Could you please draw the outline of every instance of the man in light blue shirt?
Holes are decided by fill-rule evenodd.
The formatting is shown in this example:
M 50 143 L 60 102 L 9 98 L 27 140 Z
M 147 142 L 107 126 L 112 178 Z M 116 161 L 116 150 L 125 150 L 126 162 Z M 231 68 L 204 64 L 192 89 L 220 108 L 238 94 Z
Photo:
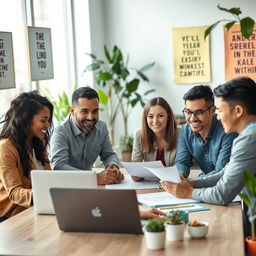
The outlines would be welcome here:
M 214 99 L 212 91 L 208 86 L 202 85 L 198 85 L 189 90 L 184 96 L 185 103 L 185 107 L 183 111 L 187 124 L 183 125 L 180 131 L 179 135 L 177 151 L 175 162 L 175 164 L 180 174 L 183 174 L 184 177 L 188 177 L 194 160 L 199 166 L 201 170 L 200 176 L 215 174 L 223 168 L 229 160 L 231 147 L 233 140 L 237 135 L 237 133 L 225 134 L 222 124 L 217 119 L 215 113 L 216 108 L 214 105 Z
M 49 154 L 52 168 L 59 170 L 91 170 L 94 162 L 99 155 L 106 169 L 97 175 L 98 184 L 102 185 L 121 182 L 124 178 L 123 174 L 119 170 L 119 161 L 117 156 L 113 149 L 109 138 L 109 134 L 105 122 L 99 120 L 99 98 L 96 91 L 89 87 L 81 87 L 72 94 L 72 105 L 70 115 L 62 122 L 57 126 L 52 135 Z
M 178 184 L 164 181 L 161 182 L 164 189 L 179 198 L 192 198 L 203 202 L 215 204 L 225 205 L 231 202 L 242 189 L 244 193 L 249 194 L 249 192 L 244 185 L 243 174 L 245 170 L 249 170 L 255 177 L 256 173 L 256 89 L 256 85 L 254 81 L 247 77 L 241 77 L 229 81 L 217 87 L 214 92 L 217 97 L 217 102 L 218 118 L 224 126 L 225 133 L 237 132 L 239 135 L 234 141 L 232 147 L 230 159 L 227 165 L 218 173 L 211 176 L 190 180 L 182 178 L 182 183 Z

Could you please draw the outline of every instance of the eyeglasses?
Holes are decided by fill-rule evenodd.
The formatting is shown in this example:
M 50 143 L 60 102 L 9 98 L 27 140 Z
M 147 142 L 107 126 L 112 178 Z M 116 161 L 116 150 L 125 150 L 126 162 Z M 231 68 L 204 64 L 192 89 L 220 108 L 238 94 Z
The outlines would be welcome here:
M 194 115 L 194 117 L 201 117 L 206 111 L 210 109 L 213 105 L 210 106 L 204 110 L 197 110 L 193 112 L 192 112 L 189 110 L 185 108 L 184 108 L 182 112 L 183 112 L 183 114 L 187 117 L 191 117 L 193 113 Z

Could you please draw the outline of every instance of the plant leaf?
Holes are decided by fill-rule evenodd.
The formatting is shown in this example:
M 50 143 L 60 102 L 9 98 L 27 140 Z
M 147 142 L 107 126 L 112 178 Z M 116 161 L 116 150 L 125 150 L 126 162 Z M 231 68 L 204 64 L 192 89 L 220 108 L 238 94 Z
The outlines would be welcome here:
M 225 25 L 225 27 L 227 30 L 228 32 L 229 30 L 236 22 L 237 21 L 233 21 L 228 23 Z
M 253 184 L 254 177 L 252 173 L 246 170 L 244 172 L 244 181 L 245 185 L 248 189 L 250 192 L 254 193 L 255 189 L 254 182 Z
M 251 204 L 247 195 L 245 194 L 239 193 L 239 195 L 243 200 L 246 205 L 250 208 L 251 206 Z
M 138 88 L 139 83 L 139 79 L 133 79 L 132 81 L 126 84 L 126 88 L 129 93 L 135 92 Z
M 108 97 L 105 93 L 105 92 L 100 89 L 97 90 L 97 91 L 99 98 L 101 104 L 106 105 L 107 105 L 108 101 Z
M 136 105 L 139 100 L 140 99 L 133 99 L 130 103 L 133 108 L 135 105 Z
M 151 68 L 155 65 L 155 62 L 153 62 L 151 63 L 146 65 L 142 67 L 142 68 L 138 71 L 143 72 Z
M 144 97 L 145 96 L 157 90 L 154 89 L 152 89 L 147 91 L 144 93 Z
M 119 92 L 122 91 L 122 87 L 119 82 L 120 81 L 116 80 L 115 81 L 113 85 L 116 95 L 117 94 L 121 93 Z
M 222 20 L 220 20 L 216 22 L 207 28 L 204 33 L 204 40 L 211 32 Z
M 149 83 L 149 81 L 148 77 L 144 75 L 141 71 L 137 70 L 137 74 L 145 81 L 148 81 Z
M 95 55 L 91 53 L 86 53 L 86 55 L 89 55 L 92 59 L 97 60 L 97 59 L 96 55 Z
M 242 13 L 240 9 L 241 8 L 233 8 L 229 9 L 222 7 L 219 5 L 216 7 L 220 10 L 227 12 L 231 14 L 234 14 L 238 16 L 239 15 Z
M 121 69 L 120 62 L 116 62 L 112 67 L 113 72 L 119 75 L 121 75 L 122 67 Z
M 100 68 L 101 64 L 97 62 L 96 62 L 94 63 L 93 63 L 87 66 L 86 67 L 83 72 L 85 73 L 86 72 L 93 71 Z
M 97 75 L 99 80 L 106 80 L 104 81 L 111 80 L 112 79 L 112 75 L 108 72 L 99 72 Z
M 126 79 L 129 74 L 129 72 L 127 68 L 123 68 L 121 72 L 121 76 L 123 79 L 124 81 Z
M 114 63 L 119 62 L 123 60 L 123 57 L 120 49 L 116 46 L 115 45 L 113 49 L 113 53 L 112 62 Z
M 105 56 L 109 63 L 112 63 L 112 61 L 108 50 L 106 45 L 104 45 L 104 52 Z
M 249 17 L 244 17 L 246 18 L 241 19 L 240 24 L 241 28 L 241 32 L 244 37 L 248 39 L 252 33 L 253 31 L 254 25 L 255 23 L 253 19 Z

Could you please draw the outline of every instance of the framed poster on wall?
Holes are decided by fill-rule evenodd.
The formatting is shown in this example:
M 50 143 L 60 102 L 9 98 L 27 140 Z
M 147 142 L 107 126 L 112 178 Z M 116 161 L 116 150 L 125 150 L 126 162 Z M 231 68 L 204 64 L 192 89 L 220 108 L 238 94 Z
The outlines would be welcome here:
M 1 32 L 0 30 L 0 89 L 7 89 L 14 88 L 15 86 L 15 78 L 14 61 L 13 48 L 12 33 L 10 32 Z
M 53 66 L 52 48 L 51 33 L 51 28 L 31 27 L 27 27 L 28 40 L 29 52 L 30 74 L 31 81 L 34 81 L 48 79 L 54 79 Z
M 225 81 L 242 76 L 247 76 L 256 81 L 256 50 L 255 52 L 256 46 L 256 25 L 254 25 L 253 31 L 250 37 L 247 39 L 242 36 L 240 29 L 240 24 L 235 24 L 228 31 L 224 28 L 225 57 Z
M 173 42 L 174 70 L 174 82 L 177 84 L 208 83 L 211 82 L 210 50 L 209 37 L 204 40 L 204 32 L 207 28 L 207 26 L 201 26 L 197 27 L 172 28 Z

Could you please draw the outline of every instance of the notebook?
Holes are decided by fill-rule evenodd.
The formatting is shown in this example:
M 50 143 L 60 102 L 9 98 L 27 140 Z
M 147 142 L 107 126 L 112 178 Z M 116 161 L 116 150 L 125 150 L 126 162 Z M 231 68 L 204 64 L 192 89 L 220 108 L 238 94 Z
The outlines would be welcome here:
M 117 233 L 126 233 L 141 234 L 142 232 L 140 217 L 138 207 L 136 194 L 135 190 L 115 190 L 93 189 L 75 189 L 51 188 L 50 191 L 59 227 L 61 231 L 82 232 L 94 232 Z
M 49 191 L 49 189 L 53 187 L 66 188 L 97 188 L 97 178 L 95 172 L 91 171 L 76 171 L 72 170 L 68 171 L 58 170 L 53 171 L 39 170 L 34 170 L 31 172 L 32 186 L 32 191 L 33 197 L 34 209 L 37 214 L 55 214 Z

